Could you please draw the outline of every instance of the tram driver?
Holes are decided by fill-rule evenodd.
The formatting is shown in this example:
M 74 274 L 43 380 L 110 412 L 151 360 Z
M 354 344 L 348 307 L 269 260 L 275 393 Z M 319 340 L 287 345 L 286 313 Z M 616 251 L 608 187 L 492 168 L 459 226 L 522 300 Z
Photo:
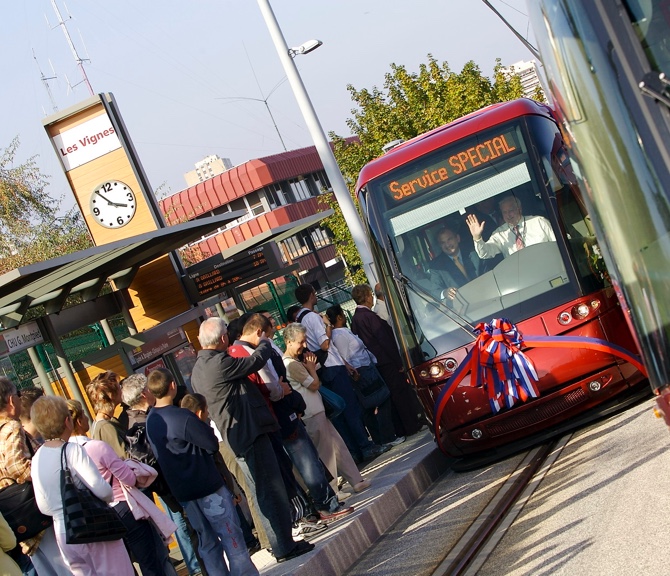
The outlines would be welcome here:
M 481 274 L 483 270 L 483 263 L 477 254 L 473 251 L 467 252 L 461 249 L 461 236 L 449 227 L 442 227 L 437 234 L 437 241 L 442 252 L 430 261 L 429 268 L 430 281 L 435 298 L 453 300 L 456 296 L 458 289 Z
M 474 242 L 475 251 L 480 258 L 488 259 L 500 254 L 506 257 L 528 246 L 545 242 L 555 242 L 556 239 L 550 223 L 547 219 L 541 216 L 523 216 L 521 200 L 517 196 L 509 195 L 500 200 L 499 207 L 504 223 L 494 230 L 486 242 L 482 237 L 486 222 L 481 222 L 473 213 L 467 216 L 466 221 Z

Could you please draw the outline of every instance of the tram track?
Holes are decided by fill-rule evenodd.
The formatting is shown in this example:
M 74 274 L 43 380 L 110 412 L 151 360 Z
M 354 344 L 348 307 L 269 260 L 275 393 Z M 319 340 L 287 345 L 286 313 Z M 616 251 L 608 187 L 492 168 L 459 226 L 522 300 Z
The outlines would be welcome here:
M 483 510 L 474 520 L 456 543 L 452 546 L 436 569 L 432 572 L 432 576 L 475 576 L 498 544 L 550 469 L 572 436 L 568 434 L 556 440 L 548 442 L 531 449 Z

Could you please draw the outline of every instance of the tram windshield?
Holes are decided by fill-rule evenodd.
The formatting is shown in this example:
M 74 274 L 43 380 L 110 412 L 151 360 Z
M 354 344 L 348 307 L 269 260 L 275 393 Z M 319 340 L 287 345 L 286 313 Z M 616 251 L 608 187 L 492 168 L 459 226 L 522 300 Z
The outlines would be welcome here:
M 405 319 L 425 358 L 459 347 L 472 339 L 461 327 L 502 317 L 518 322 L 576 297 L 587 283 L 591 289 L 603 284 L 595 263 L 599 256 L 589 219 L 582 206 L 556 124 L 540 116 L 524 118 L 492 128 L 420 157 L 370 182 L 366 202 L 373 238 L 380 245 L 388 275 L 395 279 L 398 303 L 406 311 Z

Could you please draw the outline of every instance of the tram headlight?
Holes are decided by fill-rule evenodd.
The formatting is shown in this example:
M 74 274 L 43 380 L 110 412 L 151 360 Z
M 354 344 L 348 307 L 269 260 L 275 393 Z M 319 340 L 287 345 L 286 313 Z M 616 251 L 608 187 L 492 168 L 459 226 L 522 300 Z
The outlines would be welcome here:
M 447 372 L 452 373 L 455 371 L 458 366 L 458 362 L 455 359 L 451 358 L 446 358 L 443 363 L 445 368 Z
M 591 310 L 590 305 L 583 303 L 576 306 L 572 309 L 573 316 L 577 319 L 582 319 L 588 316 Z
M 430 365 L 428 371 L 429 376 L 433 378 L 441 378 L 445 373 L 445 369 L 442 363 L 437 362 Z
M 592 392 L 597 392 L 601 390 L 602 384 L 601 382 L 597 380 L 592 380 L 594 381 L 589 382 L 588 386 L 589 388 Z
M 434 379 L 447 378 L 451 376 L 458 366 L 458 362 L 452 358 L 448 358 L 444 360 L 434 362 L 420 372 L 420 376 L 423 378 L 430 378 Z

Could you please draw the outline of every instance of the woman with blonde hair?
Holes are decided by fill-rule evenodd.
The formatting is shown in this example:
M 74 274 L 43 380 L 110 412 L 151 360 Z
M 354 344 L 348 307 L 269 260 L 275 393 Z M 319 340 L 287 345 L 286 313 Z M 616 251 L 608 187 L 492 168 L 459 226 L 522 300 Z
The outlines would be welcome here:
M 63 558 L 74 576 L 134 576 L 134 571 L 122 540 L 84 544 L 66 544 L 63 505 L 60 488 L 61 456 L 64 445 L 66 462 L 78 487 L 87 487 L 96 496 L 106 502 L 111 502 L 113 497 L 112 486 L 105 480 L 92 460 L 82 446 L 68 442 L 74 428 L 72 420 L 65 400 L 59 397 L 44 396 L 32 405 L 31 416 L 33 422 L 45 441 L 33 459 L 33 481 L 37 505 L 43 514 L 53 516 L 56 538 Z
M 119 382 L 119 377 L 115 372 L 105 371 L 94 378 L 86 387 L 86 391 L 95 412 L 95 416 L 91 432 L 92 439 L 103 441 L 110 445 L 116 454 L 121 458 L 126 458 L 126 439 L 125 434 L 128 427 L 122 425 L 114 414 L 121 401 L 121 388 Z

